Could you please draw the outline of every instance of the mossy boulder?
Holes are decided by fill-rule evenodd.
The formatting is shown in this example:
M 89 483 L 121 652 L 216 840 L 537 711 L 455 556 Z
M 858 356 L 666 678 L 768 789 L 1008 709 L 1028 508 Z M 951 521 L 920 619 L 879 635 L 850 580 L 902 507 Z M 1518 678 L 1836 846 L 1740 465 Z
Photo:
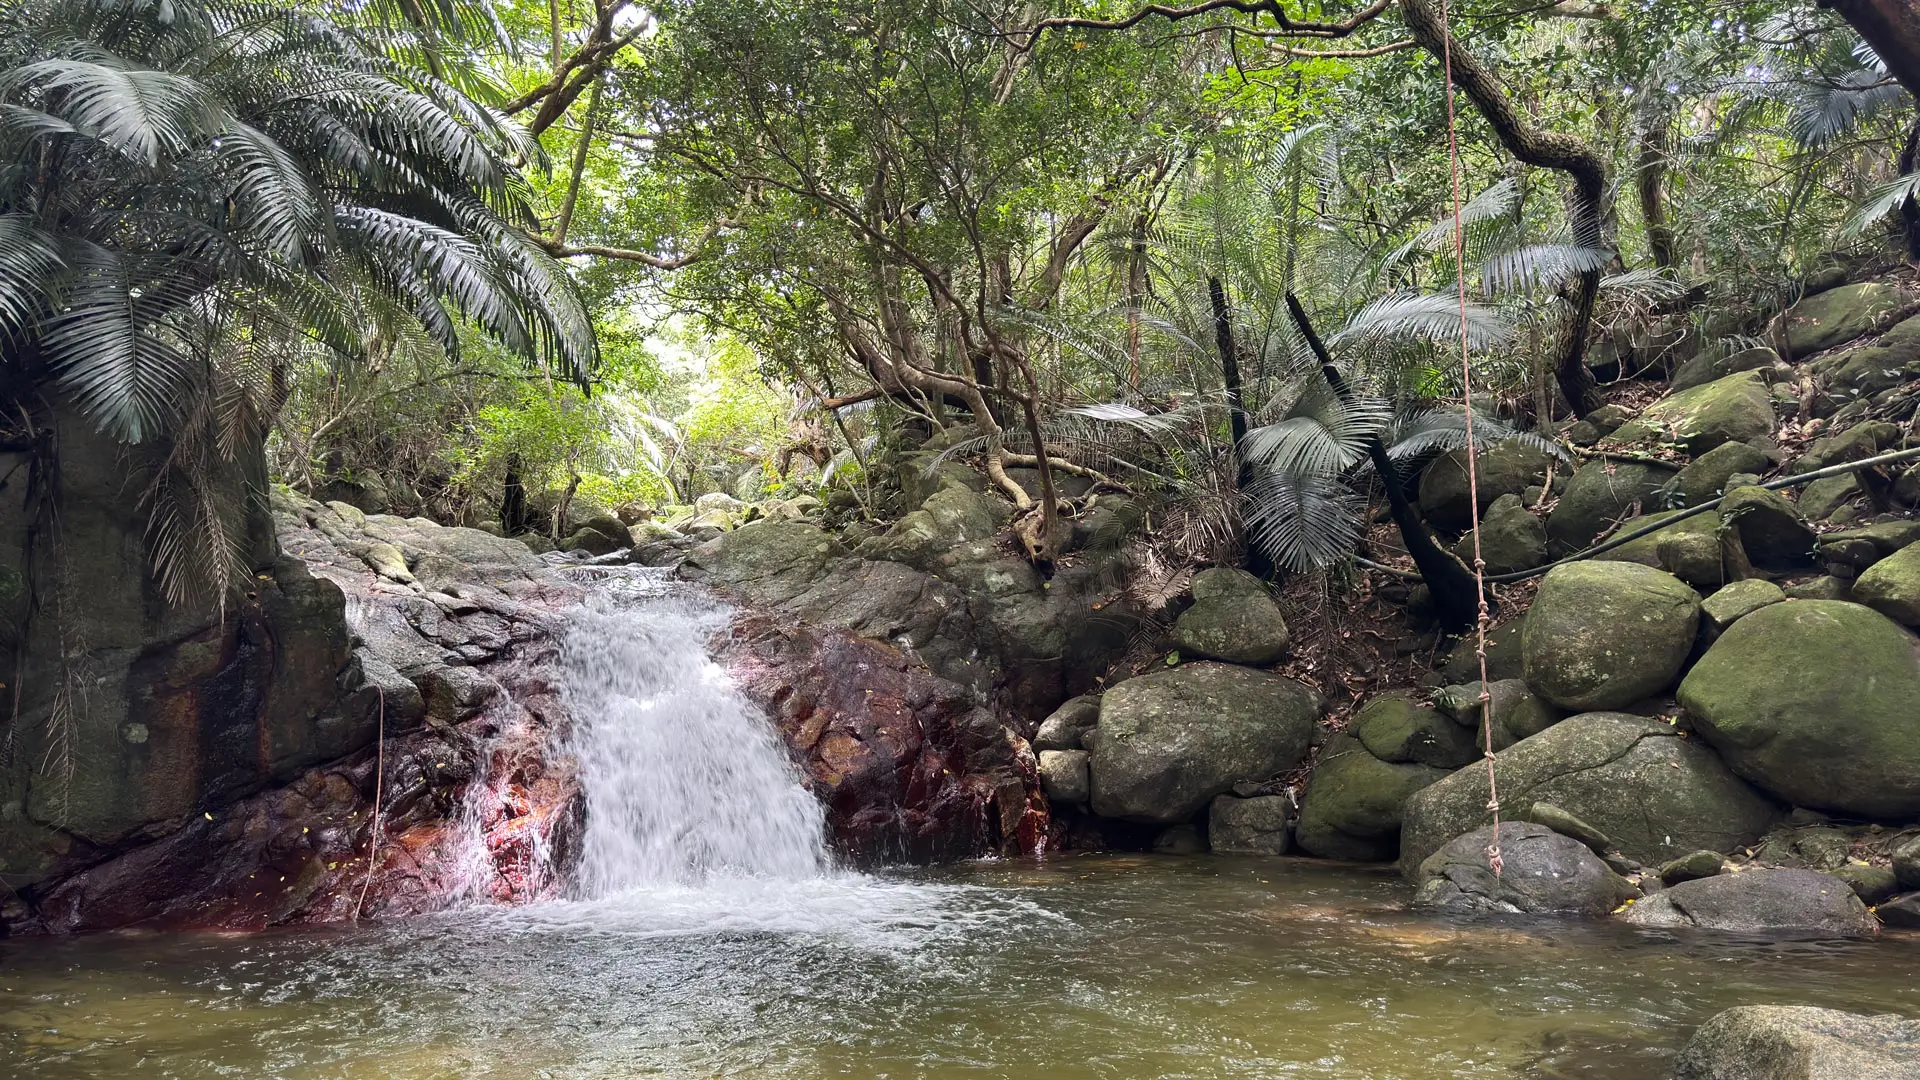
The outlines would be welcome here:
M 1807 600 L 1769 605 L 1742 618 L 1723 633 L 1682 682 L 1678 695 L 1699 734 L 1718 750 L 1735 772 L 1793 804 L 1876 817 L 1903 817 L 1920 812 L 1920 658 L 1914 637 L 1883 614 L 1861 605 L 1837 601 Z
M 1477 453 L 1475 459 L 1479 511 L 1484 512 L 1501 496 L 1522 494 L 1528 487 L 1542 483 L 1555 455 L 1535 442 L 1510 438 Z M 1423 471 L 1419 488 L 1419 502 L 1422 513 L 1436 529 L 1455 534 L 1470 528 L 1471 512 L 1466 450 L 1460 449 L 1440 455 Z
M 1893 286 L 1876 282 L 1865 282 L 1836 288 L 1802 300 L 1784 313 L 1784 322 L 1790 359 L 1798 360 L 1868 334 L 1880 319 L 1894 311 L 1900 304 L 1900 294 Z
M 1296 827 L 1296 844 L 1305 851 L 1322 857 L 1354 861 L 1390 861 L 1398 855 L 1403 808 L 1411 795 L 1449 775 L 1446 769 L 1415 763 L 1390 763 L 1374 757 L 1360 740 L 1344 732 L 1332 739 L 1324 748 L 1303 797 L 1299 822 Z
M 1558 558 L 1589 546 L 1599 535 L 1623 519 L 1662 508 L 1661 497 L 1677 471 L 1657 464 L 1603 460 L 1590 461 L 1575 472 L 1546 522 L 1550 554 Z
M 1679 473 L 1673 481 L 1673 489 L 1679 506 L 1690 507 L 1706 503 L 1721 495 L 1731 477 L 1739 473 L 1762 474 L 1773 465 L 1772 459 L 1759 449 L 1741 442 L 1727 442 L 1701 455 Z
M 1689 389 L 1738 372 L 1757 371 L 1764 373 L 1780 370 L 1781 359 L 1772 348 L 1759 347 L 1743 350 L 1716 358 L 1711 353 L 1702 352 L 1680 364 L 1669 384 L 1673 391 Z
M 1494 500 L 1480 522 L 1480 552 L 1489 574 L 1503 574 L 1533 569 L 1547 562 L 1545 525 L 1537 516 L 1527 510 L 1519 495 L 1509 494 Z M 1473 537 L 1470 533 L 1463 536 L 1453 549 L 1455 555 L 1471 567 L 1474 554 Z
M 1215 567 L 1197 574 L 1193 583 L 1194 604 L 1179 616 L 1170 634 L 1170 642 L 1185 656 L 1256 666 L 1272 665 L 1286 655 L 1289 642 L 1288 629 L 1280 610 L 1261 580 L 1242 570 Z
M 1552 704 L 1571 711 L 1619 708 L 1664 690 L 1677 678 L 1695 641 L 1700 609 L 1699 594 L 1672 575 L 1633 563 L 1583 562 L 1558 567 L 1545 576 L 1528 615 L 1523 639 L 1526 682 L 1534 692 Z
M 1296 766 L 1305 755 L 1322 704 L 1317 694 L 1300 682 L 1232 664 L 1197 663 L 1123 681 L 1103 694 L 1099 726 L 1082 737 L 1090 753 L 1091 803 L 1096 815 L 1166 825 L 1191 819 L 1217 795 L 1228 793 L 1236 783 L 1270 779 Z
M 1733 582 L 1716 591 L 1702 602 L 1702 625 L 1711 633 L 1717 635 L 1740 619 L 1764 607 L 1785 601 L 1786 595 L 1779 585 L 1757 578 Z
M 1624 855 L 1653 866 L 1696 850 L 1730 851 L 1752 843 L 1779 819 L 1777 808 L 1733 773 L 1714 753 L 1666 723 L 1626 714 L 1584 713 L 1567 719 L 1494 755 L 1501 804 L 1508 807 L 1528 807 L 1540 801 L 1553 804 L 1607 836 Z M 1409 798 L 1403 812 L 1401 868 L 1412 875 L 1424 859 L 1452 839 L 1488 823 L 1489 782 L 1484 767 L 1461 769 Z
M 1722 534 L 1718 511 L 1706 511 L 1681 518 L 1681 511 L 1667 511 L 1631 521 L 1623 526 L 1623 532 L 1635 532 L 1671 519 L 1672 523 L 1593 556 L 1593 562 L 1631 562 L 1665 571 L 1699 589 L 1717 588 L 1728 579 L 1729 539 Z
M 1400 764 L 1411 763 L 1450 769 L 1459 767 L 1473 760 L 1479 753 L 1470 734 L 1460 725 L 1434 709 L 1421 706 L 1406 694 L 1382 694 L 1374 697 L 1355 715 L 1348 728 L 1372 755 L 1384 762 Z
M 1920 544 L 1912 544 L 1875 563 L 1856 579 L 1852 593 L 1853 599 L 1909 627 L 1920 627 Z
M 1775 423 L 1772 400 L 1766 381 L 1756 372 L 1741 372 L 1673 394 L 1646 408 L 1637 419 L 1615 431 L 1606 441 L 1621 444 L 1652 442 L 1671 442 L 1680 445 L 1692 455 L 1701 455 L 1727 442 L 1743 442 L 1772 435 Z

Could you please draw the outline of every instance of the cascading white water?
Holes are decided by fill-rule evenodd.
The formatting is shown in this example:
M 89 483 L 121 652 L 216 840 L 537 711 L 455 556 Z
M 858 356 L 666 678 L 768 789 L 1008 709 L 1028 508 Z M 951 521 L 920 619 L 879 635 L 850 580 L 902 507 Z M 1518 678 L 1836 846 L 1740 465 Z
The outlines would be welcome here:
M 830 870 L 822 807 L 807 791 L 763 713 L 741 694 L 708 655 L 705 642 L 728 622 L 728 610 L 708 599 L 672 587 L 661 576 L 626 570 L 603 578 L 589 602 L 575 613 L 563 643 L 560 676 L 575 730 L 572 749 L 579 763 L 587 802 L 587 822 L 576 891 L 585 898 L 601 898 L 644 887 L 704 885 L 717 878 L 816 879 Z

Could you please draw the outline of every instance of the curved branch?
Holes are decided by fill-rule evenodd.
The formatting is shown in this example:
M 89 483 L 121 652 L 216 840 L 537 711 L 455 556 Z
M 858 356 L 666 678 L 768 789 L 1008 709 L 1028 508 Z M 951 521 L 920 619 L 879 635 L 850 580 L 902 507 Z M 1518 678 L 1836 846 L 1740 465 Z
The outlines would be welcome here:
M 1524 118 L 1487 68 L 1448 35 L 1429 0 L 1399 0 L 1403 18 L 1413 39 L 1444 64 L 1450 55 L 1453 81 L 1470 98 L 1508 151 L 1524 163 L 1563 172 L 1571 178 L 1575 187 L 1568 213 L 1575 244 L 1598 249 L 1603 243 L 1601 222 L 1607 174 L 1603 160 L 1586 142 L 1574 136 L 1538 128 Z M 1556 364 L 1556 380 L 1575 415 L 1583 417 L 1600 404 L 1595 381 L 1585 364 L 1586 344 L 1601 276 L 1599 268 L 1581 274 L 1573 305 L 1573 322 Z

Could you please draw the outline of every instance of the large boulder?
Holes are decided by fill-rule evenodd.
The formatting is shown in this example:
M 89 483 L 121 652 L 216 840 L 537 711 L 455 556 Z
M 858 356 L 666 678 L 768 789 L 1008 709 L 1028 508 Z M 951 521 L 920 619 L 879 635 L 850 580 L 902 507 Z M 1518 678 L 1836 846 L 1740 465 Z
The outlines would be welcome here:
M 1669 384 L 1672 391 L 1679 391 L 1706 384 L 1725 376 L 1745 371 L 1759 371 L 1765 373 L 1781 369 L 1781 359 L 1772 348 L 1758 347 L 1739 351 L 1717 358 L 1708 352 L 1702 352 L 1678 365 Z
M 1740 372 L 1669 396 L 1646 408 L 1637 419 L 1615 431 L 1606 441 L 1623 444 L 1647 442 L 1672 442 L 1684 447 L 1689 454 L 1701 455 L 1727 442 L 1744 442 L 1772 435 L 1775 422 L 1771 394 L 1765 380 L 1756 372 Z
M 1706 877 L 1674 885 L 1639 902 L 1621 916 L 1626 922 L 1640 927 L 1662 929 L 1694 929 L 1776 936 L 1827 938 L 1872 937 L 1878 930 L 1873 916 L 1847 883 L 1829 874 L 1803 869 L 1763 869 Z
M 1676 1058 L 1673 1080 L 1909 1080 L 1920 1075 L 1920 1022 L 1891 1015 L 1870 1016 L 1808 1006 L 1741 1006 L 1716 1014 L 1698 1029 Z
M 1288 630 L 1279 607 L 1260 580 L 1245 571 L 1231 568 L 1212 568 L 1195 575 L 1192 587 L 1195 603 L 1178 617 L 1170 633 L 1170 642 L 1185 656 L 1263 667 L 1285 657 L 1289 642 Z
M 1706 511 L 1690 514 L 1682 509 L 1651 515 L 1625 523 L 1622 534 L 1653 530 L 1593 556 L 1594 561 L 1634 562 L 1667 572 L 1700 590 L 1717 588 L 1745 566 L 1744 554 L 1739 551 L 1736 534 L 1722 533 L 1718 511 Z
M 1909 627 L 1920 627 L 1920 544 L 1912 544 L 1873 564 L 1855 580 L 1852 596 L 1855 600 Z
M 1402 811 L 1410 795 L 1446 777 L 1447 770 L 1411 762 L 1399 763 L 1380 761 L 1353 735 L 1343 732 L 1325 745 L 1304 795 L 1295 840 L 1303 850 L 1322 857 L 1354 861 L 1390 861 L 1398 854 Z
M 1527 616 L 1523 639 L 1526 677 L 1529 688 L 1552 704 L 1575 711 L 1622 707 L 1668 688 L 1680 673 L 1695 640 L 1701 600 L 1694 590 L 1673 576 L 1638 564 L 1618 562 L 1585 562 L 1559 566 L 1545 576 Z
M 1880 318 L 1893 312 L 1900 305 L 1900 293 L 1892 286 L 1874 281 L 1844 286 L 1803 299 L 1783 313 L 1789 358 L 1796 361 L 1870 333 Z
M 1513 438 L 1476 453 L 1474 465 L 1479 509 L 1483 513 L 1497 500 L 1506 495 L 1519 495 L 1531 486 L 1541 484 L 1555 459 L 1553 453 L 1533 441 Z M 1423 472 L 1419 488 L 1419 503 L 1422 513 L 1436 529 L 1456 534 L 1470 528 L 1472 510 L 1465 448 L 1439 455 Z
M 1628 858 L 1654 865 L 1702 849 L 1726 852 L 1752 843 L 1779 819 L 1779 810 L 1728 770 L 1712 752 L 1665 723 L 1625 714 L 1591 713 L 1571 717 L 1494 755 L 1501 804 L 1518 809 L 1549 802 L 1606 835 Z M 1488 823 L 1488 771 L 1475 767 L 1462 769 L 1411 797 L 1403 810 L 1401 861 L 1403 872 L 1413 873 L 1424 859 L 1453 838 Z
M 1502 870 L 1495 874 L 1488 854 L 1497 832 L 1491 825 L 1457 837 L 1423 861 L 1419 868 L 1415 906 L 1467 912 L 1607 914 L 1636 891 L 1582 843 L 1535 823 L 1503 821 L 1497 833 Z
M 1659 464 L 1595 460 L 1583 465 L 1573 475 L 1546 522 L 1550 554 L 1558 558 L 1590 546 L 1599 535 L 1623 519 L 1661 508 L 1661 498 L 1677 471 Z
M 1723 633 L 1682 682 L 1678 694 L 1699 734 L 1714 746 L 1734 770 L 1765 789 L 1796 804 L 1877 817 L 1901 817 L 1920 812 L 1920 660 L 1913 635 L 1871 608 L 1841 601 L 1801 600 L 1766 606 L 1741 618 Z
M 1178 823 L 1193 818 L 1214 796 L 1227 793 L 1236 783 L 1269 779 L 1296 766 L 1306 753 L 1322 703 L 1315 692 L 1294 680 L 1248 668 L 1212 663 L 1196 663 L 1123 681 L 1103 694 L 1100 724 L 1082 739 L 1089 748 L 1093 812 L 1102 816 L 1152 823 Z

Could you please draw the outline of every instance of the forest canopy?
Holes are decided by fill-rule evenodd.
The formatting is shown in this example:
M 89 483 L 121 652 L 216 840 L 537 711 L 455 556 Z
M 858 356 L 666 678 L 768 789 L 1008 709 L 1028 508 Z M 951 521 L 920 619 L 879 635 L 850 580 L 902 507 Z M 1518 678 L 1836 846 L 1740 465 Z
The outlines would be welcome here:
M 1010 503 L 1028 557 L 1050 565 L 1087 486 L 1139 496 L 1154 508 L 1156 541 L 1180 559 L 1324 570 L 1351 556 L 1380 473 L 1465 443 L 1465 374 L 1482 409 L 1476 442 L 1523 438 L 1596 409 L 1602 383 L 1668 370 L 1680 355 L 1736 353 L 1813 279 L 1851 261 L 1920 254 L 1917 16 L 1900 2 L 1500 2 L 1205 0 L 1194 4 L 577 0 L 338 4 L 254 0 L 17 0 L 0 17 L 0 329 L 15 394 L 125 442 L 168 448 L 146 492 L 159 571 L 181 597 L 235 580 L 234 545 L 200 556 L 190 538 L 235 516 L 216 478 L 263 444 L 272 477 L 323 499 L 564 539 L 581 512 L 643 521 L 717 493 L 742 500 L 817 498 L 851 521 L 876 514 L 872 469 L 911 438 L 974 461 Z

